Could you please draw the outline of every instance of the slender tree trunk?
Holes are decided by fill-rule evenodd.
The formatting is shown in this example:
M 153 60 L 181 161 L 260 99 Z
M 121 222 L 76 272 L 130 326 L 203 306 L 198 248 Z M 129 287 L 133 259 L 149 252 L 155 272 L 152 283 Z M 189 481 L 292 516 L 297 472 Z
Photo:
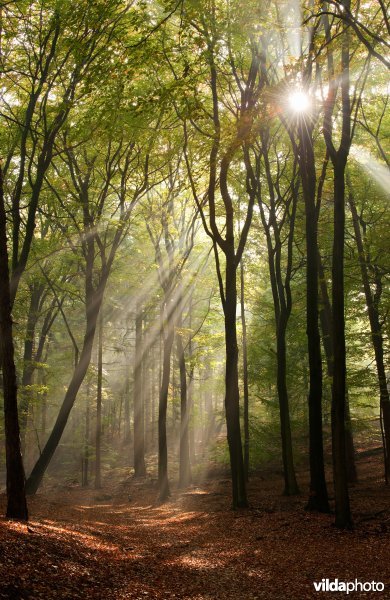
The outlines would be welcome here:
M 122 419 L 123 399 L 123 394 L 120 394 L 119 397 L 119 412 L 117 422 L 116 431 L 118 435 L 119 440 L 121 436 L 122 426 Z
M 83 472 L 82 483 L 83 487 L 87 487 L 89 483 L 89 458 L 90 430 L 90 388 L 88 384 L 87 389 L 86 397 L 85 420 L 85 436 L 84 445 L 83 468 Z
M 80 359 L 75 368 L 61 407 L 52 431 L 41 454 L 34 467 L 26 483 L 26 492 L 29 494 L 35 494 L 41 482 L 45 472 L 56 449 L 59 443 L 78 393 L 80 387 L 85 377 L 91 358 L 93 344 L 99 311 L 101 306 L 105 282 L 102 286 L 98 291 L 93 294 L 87 293 L 86 326 L 86 330 L 82 350 L 80 355 Z
M 142 324 L 143 318 L 141 305 L 137 303 L 136 311 L 135 332 L 135 353 L 134 376 L 134 467 L 134 477 L 143 477 L 146 473 L 145 461 L 144 456 L 145 452 L 144 409 L 143 395 L 142 374 L 142 366 L 144 358 L 143 350 L 142 329 Z
M 130 441 L 130 378 L 128 373 L 126 379 L 124 393 L 124 442 L 127 443 Z
M 321 298 L 320 319 L 323 345 L 326 359 L 328 376 L 333 381 L 333 351 L 332 328 L 332 310 L 329 298 L 324 269 L 320 253 L 318 253 L 318 262 L 320 289 Z M 348 481 L 351 483 L 356 483 L 358 479 L 357 475 L 353 434 L 348 398 L 348 392 L 347 390 L 346 401 L 346 447 L 347 467 Z
M 179 488 L 186 488 L 191 482 L 191 473 L 189 447 L 189 415 L 187 393 L 187 382 L 185 358 L 183 345 L 180 330 L 176 335 L 176 340 L 177 358 L 179 366 L 180 378 L 180 443 L 179 472 Z M 182 326 L 182 316 L 181 309 L 179 306 L 179 312 L 177 320 L 177 326 L 179 330 Z
M 321 256 L 318 251 L 318 270 L 319 280 L 320 302 L 320 309 L 319 313 L 320 317 L 320 322 L 322 334 L 322 340 L 325 354 L 327 369 L 327 373 L 330 378 L 333 378 L 333 353 L 332 330 L 332 312 L 327 283 L 326 284 L 325 272 Z
M 28 313 L 24 347 L 22 385 L 21 395 L 19 406 L 19 418 L 21 437 L 22 448 L 24 448 L 25 442 L 25 436 L 27 425 L 29 408 L 31 396 L 31 392 L 30 387 L 32 383 L 34 370 L 33 361 L 34 343 L 35 329 L 38 313 L 39 303 L 43 290 L 42 285 L 34 283 L 31 287 L 30 303 Z
M 95 482 L 94 484 L 96 490 L 102 487 L 101 468 L 101 449 L 102 427 L 102 386 L 103 364 L 103 321 L 102 306 L 100 309 L 98 331 L 98 348 L 97 381 L 96 421 L 95 440 Z
M 289 401 L 287 385 L 287 367 L 286 334 L 288 321 L 291 310 L 291 303 L 286 302 L 285 295 L 290 288 L 290 284 L 287 280 L 289 276 L 287 274 L 285 284 L 283 284 L 280 266 L 280 245 L 278 239 L 274 250 L 272 246 L 269 232 L 267 232 L 268 257 L 270 277 L 274 304 L 276 335 L 276 371 L 279 406 L 280 424 L 284 480 L 285 484 L 284 489 L 284 495 L 295 495 L 299 493 L 299 489 L 296 478 L 294 463 L 290 416 Z
M 47 405 L 46 374 L 44 367 L 41 371 L 41 383 L 44 388 L 42 395 L 41 404 L 41 430 L 42 440 L 44 440 L 46 436 L 47 409 Z M 45 362 L 48 360 L 46 355 Z
M 242 448 L 239 407 L 238 353 L 236 321 L 237 299 L 236 267 L 234 253 L 226 253 L 226 287 L 224 313 L 225 323 L 226 357 L 225 388 L 225 408 L 227 428 L 227 436 L 229 449 L 232 480 L 232 486 L 233 508 L 247 507 L 246 482 Z
M 152 390 L 151 369 L 151 349 L 146 341 L 144 344 L 144 358 L 142 362 L 143 369 L 142 370 L 143 394 L 143 402 L 145 414 L 144 441 L 145 450 L 143 451 L 147 454 L 150 447 L 150 437 L 151 429 L 150 425 L 151 417 L 151 394 Z M 146 319 L 144 319 L 144 340 L 147 340 L 146 328 L 147 326 Z
M 163 341 L 163 352 L 161 385 L 160 389 L 159 398 L 158 427 L 158 476 L 159 498 L 163 503 L 170 495 L 168 476 L 168 462 L 167 439 L 167 416 L 168 398 L 172 349 L 174 337 L 174 331 L 170 316 L 167 317 L 166 330 L 165 336 L 162 329 Z
M 150 443 L 154 452 L 155 434 L 155 403 L 155 398 L 158 393 L 158 387 L 156 384 L 156 348 L 154 344 L 151 349 L 152 354 L 151 369 L 151 413 L 150 428 L 151 434 L 150 439 Z
M 345 163 L 342 158 L 334 161 L 334 235 L 332 269 L 332 302 L 334 362 L 333 373 L 332 400 L 332 439 L 336 518 L 335 523 L 337 527 L 347 528 L 352 525 L 349 500 L 346 455 L 346 430 L 345 426 L 346 412 L 346 357 L 345 334 L 344 299 L 344 248 L 345 226 Z
M 284 490 L 284 495 L 293 495 L 299 493 L 295 472 L 293 453 L 287 380 L 286 332 L 292 306 L 290 281 L 291 279 L 293 240 L 297 199 L 297 191 L 293 180 L 291 189 L 292 195 L 292 210 L 290 215 L 288 205 L 284 208 L 286 217 L 288 216 L 289 228 L 287 242 L 287 258 L 284 279 L 282 275 L 282 253 L 281 228 L 276 217 L 277 198 L 275 196 L 275 188 L 268 156 L 269 145 L 268 136 L 263 134 L 262 141 L 263 155 L 265 164 L 270 200 L 270 211 L 267 219 L 261 199 L 259 199 L 259 205 L 262 222 L 266 237 L 268 254 L 268 262 L 275 317 L 276 341 L 276 356 L 277 360 L 276 371 L 279 406 L 283 469 L 285 485 Z M 273 237 L 270 230 L 273 229 Z
M 327 98 L 324 104 L 324 117 L 323 132 L 325 141 L 333 166 L 334 200 L 334 220 L 332 270 L 332 329 L 333 351 L 332 414 L 332 435 L 333 473 L 335 497 L 335 525 L 340 528 L 348 528 L 352 526 L 352 522 L 349 501 L 346 449 L 346 409 L 347 401 L 345 328 L 344 285 L 345 206 L 345 174 L 348 155 L 352 140 L 351 116 L 350 79 L 349 73 L 350 57 L 348 23 L 342 21 L 340 62 L 341 72 L 336 77 L 332 49 L 328 47 L 328 68 L 330 85 Z M 334 143 L 333 120 L 338 84 L 341 89 L 341 121 L 339 146 L 337 150 Z M 330 26 L 325 16 L 325 35 L 328 42 L 331 38 Z M 350 11 L 350 0 L 342 0 L 341 3 L 346 11 Z
M 6 465 L 7 474 L 6 479 L 7 503 L 6 517 L 26 521 L 28 520 L 28 512 L 25 493 L 25 476 L 21 451 L 20 433 L 18 416 L 16 371 L 14 357 L 14 349 L 12 325 L 9 265 L 6 233 L 7 229 L 4 199 L 2 167 L 0 163 L 0 357 L 3 377 L 5 435 Z
M 195 428 L 194 411 L 193 400 L 194 378 L 193 349 L 193 335 L 192 328 L 193 306 L 193 296 L 191 292 L 189 304 L 189 323 L 190 337 L 188 345 L 188 353 L 189 371 L 187 395 L 187 408 L 188 412 L 189 436 L 190 464 L 195 464 L 196 459 L 195 436 Z
M 387 484 L 390 477 L 390 400 L 384 360 L 383 337 L 382 328 L 380 322 L 378 307 L 374 299 L 371 289 L 365 250 L 355 203 L 351 191 L 349 194 L 349 203 L 351 211 L 358 253 L 362 279 L 371 332 L 372 343 L 374 350 L 378 381 L 380 396 L 380 410 L 382 414 L 384 434 L 384 450 L 385 478 Z
M 248 374 L 247 345 L 247 333 L 245 309 L 245 285 L 244 268 L 243 259 L 240 262 L 240 295 L 241 313 L 242 335 L 243 370 L 243 381 L 244 403 L 244 465 L 246 481 L 249 481 L 249 446 L 250 442 L 249 421 L 249 397 Z
M 308 396 L 309 418 L 309 449 L 310 471 L 310 489 L 307 507 L 310 510 L 317 510 L 321 512 L 329 512 L 329 503 L 325 477 L 323 443 L 322 414 L 322 366 L 318 316 L 318 271 L 317 216 L 315 203 L 316 187 L 315 162 L 312 137 L 305 122 L 302 118 L 299 124 L 300 152 L 299 162 L 301 175 L 303 195 L 305 204 L 306 253 L 307 257 L 306 270 L 306 280 L 307 284 L 306 297 L 306 313 L 309 363 L 309 392 Z
M 187 396 L 188 394 L 188 410 L 190 415 L 189 422 L 189 438 L 190 458 L 190 462 L 193 466 L 196 462 L 196 430 L 194 412 L 194 369 L 192 366 L 190 369 L 188 387 Z
M 346 410 L 345 425 L 345 446 L 347 469 L 347 477 L 348 483 L 357 483 L 358 479 L 356 466 L 355 455 L 355 450 L 351 415 L 350 410 L 348 388 L 346 385 L 346 405 L 345 412 Z
M 286 346 L 286 334 L 287 322 L 284 315 L 281 310 L 277 327 L 277 385 L 279 402 L 282 445 L 282 452 L 285 488 L 284 489 L 284 495 L 295 495 L 299 493 L 299 489 L 296 478 L 294 464 L 290 418 L 289 403 L 286 379 L 287 373 Z

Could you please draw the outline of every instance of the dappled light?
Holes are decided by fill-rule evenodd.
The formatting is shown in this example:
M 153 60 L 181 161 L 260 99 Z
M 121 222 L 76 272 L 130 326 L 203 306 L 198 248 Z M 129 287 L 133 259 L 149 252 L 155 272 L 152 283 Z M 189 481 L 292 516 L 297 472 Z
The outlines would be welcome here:
M 377 479 L 379 461 L 377 457 L 358 462 L 363 482 L 356 488 L 355 511 L 359 525 L 357 531 L 341 535 L 331 526 L 331 518 L 326 515 L 311 515 L 303 510 L 304 499 L 281 498 L 277 490 L 277 478 L 271 476 L 268 482 L 256 477 L 252 483 L 250 511 L 236 512 L 230 510 L 227 494 L 228 482 L 208 480 L 205 485 L 196 487 L 183 494 L 177 491 L 167 505 L 148 504 L 150 489 L 143 488 L 141 505 L 123 504 L 123 492 L 111 490 L 112 500 L 104 506 L 94 499 L 95 492 L 77 487 L 64 497 L 58 490 L 30 501 L 31 519 L 29 526 L 0 520 L 0 548 L 3 558 L 0 568 L 2 590 L 12 590 L 15 583 L 25 581 L 34 598 L 48 597 L 55 592 L 61 597 L 78 598 L 81 593 L 87 597 L 111 600 L 175 597 L 184 598 L 278 598 L 293 588 L 295 598 L 312 598 L 311 580 L 320 580 L 327 573 L 351 574 L 348 553 L 354 556 L 354 573 L 367 580 L 381 576 L 381 561 L 386 561 L 387 541 L 380 531 L 381 516 L 388 505 L 388 494 L 378 494 L 380 483 Z M 376 557 L 375 569 L 367 561 L 367 539 Z M 376 494 L 376 517 L 369 518 L 371 494 Z M 134 482 L 126 486 L 126 493 L 132 494 Z M 89 509 L 81 521 L 80 507 Z M 46 517 L 56 507 L 56 517 Z M 311 549 L 310 556 L 306 551 L 309 544 Z
M 0 4 L 0 511 L 0 600 L 139 600 L 143 598 L 197 600 L 307 600 L 328 591 L 373 597 L 388 596 L 390 515 L 389 254 L 389 21 L 386 2 L 283 0 L 153 0 L 129 2 L 122 0 L 9 0 Z
M 390 191 L 390 173 L 388 165 L 386 166 L 374 157 L 370 152 L 363 148 L 356 147 L 352 147 L 351 152 L 352 155 L 359 165 L 376 183 L 382 191 L 389 195 Z

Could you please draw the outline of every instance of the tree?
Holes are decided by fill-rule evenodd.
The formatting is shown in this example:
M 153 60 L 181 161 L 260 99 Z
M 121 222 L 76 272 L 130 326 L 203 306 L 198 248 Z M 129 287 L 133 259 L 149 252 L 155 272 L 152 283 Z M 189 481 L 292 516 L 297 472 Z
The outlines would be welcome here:
M 180 450 L 179 459 L 179 488 L 185 488 L 190 484 L 192 479 L 191 474 L 190 451 L 189 444 L 189 420 L 190 408 L 188 400 L 187 372 L 186 368 L 185 351 L 182 338 L 183 316 L 183 299 L 179 291 L 178 307 L 179 305 L 176 327 L 176 346 L 177 358 L 179 366 L 180 380 L 180 441 L 179 446 Z
M 384 347 L 382 325 L 379 312 L 379 306 L 382 290 L 382 276 L 380 268 L 372 264 L 369 250 L 364 244 L 362 232 L 362 226 L 364 231 L 366 226 L 363 216 L 358 214 L 351 182 L 349 179 L 349 186 L 348 201 L 351 212 L 360 268 L 370 327 L 372 343 L 374 350 L 380 396 L 380 410 L 383 417 L 384 435 L 384 455 L 385 477 L 386 483 L 388 483 L 390 472 L 390 401 L 384 359 Z M 372 291 L 372 285 L 369 274 L 370 269 L 374 279 L 374 294 Z
M 141 304 L 138 302 L 136 306 L 135 329 L 135 345 L 134 368 L 134 459 L 134 473 L 135 477 L 142 477 L 146 474 L 145 457 L 145 437 L 144 414 L 144 402 L 142 386 L 142 366 L 144 357 L 142 328 L 143 316 Z
M 8 249 L 7 250 L 6 218 L 3 189 L 3 179 L 2 168 L 0 164 L 0 292 L 0 356 L 3 375 L 4 405 L 5 428 L 6 434 L 6 455 L 7 477 L 6 487 L 7 491 L 7 506 L 6 517 L 24 520 L 28 520 L 28 512 L 25 493 L 25 477 L 21 451 L 17 401 L 17 387 L 12 326 L 9 266 Z
M 81 263 L 85 278 L 85 314 L 86 324 L 84 338 L 79 360 L 75 368 L 55 424 L 43 450 L 27 481 L 27 492 L 31 494 L 36 492 L 48 465 L 60 440 L 80 388 L 90 363 L 98 316 L 103 299 L 104 292 L 117 250 L 127 232 L 130 215 L 139 198 L 147 188 L 147 160 L 139 169 L 137 148 L 133 142 L 124 143 L 122 139 L 115 144 L 109 139 L 102 171 L 101 172 L 95 148 L 90 149 L 91 155 L 84 149 L 80 149 L 77 154 L 68 144 L 65 136 L 65 149 L 62 159 L 69 172 L 71 183 L 67 181 L 66 188 L 74 203 L 66 203 L 53 182 L 51 188 L 56 195 L 61 209 L 73 223 L 80 241 L 83 262 Z M 104 222 L 103 207 L 110 205 L 111 219 L 119 210 L 119 220 Z M 61 181 L 66 181 L 67 172 L 57 171 Z M 78 254 L 78 249 L 74 246 L 71 235 L 68 240 L 72 249 Z M 63 233 L 69 235 L 67 226 L 64 226 Z M 93 192 L 97 190 L 96 201 Z
M 96 409 L 96 420 L 95 443 L 95 489 L 98 489 L 102 487 L 101 466 L 101 448 L 102 426 L 102 395 L 103 373 L 103 310 L 101 305 L 99 316 L 98 329 L 97 360 L 97 386 Z
M 194 228 L 195 222 L 194 213 L 186 196 L 181 194 L 181 171 L 183 158 L 180 154 L 176 162 L 171 161 L 167 162 L 166 188 L 165 192 L 155 188 L 154 193 L 160 201 L 160 210 L 156 216 L 155 209 L 156 199 L 153 205 L 149 204 L 149 220 L 147 220 L 147 229 L 154 248 L 160 285 L 163 291 L 160 316 L 162 342 L 163 346 L 162 370 L 159 394 L 158 427 L 158 480 L 160 501 L 165 501 L 170 495 L 168 476 L 167 420 L 167 412 L 171 366 L 171 357 L 175 335 L 175 329 L 181 321 L 185 300 L 181 278 L 185 266 L 190 256 L 194 242 Z M 181 466 L 181 477 L 188 476 L 188 464 L 184 464 L 189 456 L 188 438 L 186 434 L 187 404 L 186 383 L 183 379 L 185 375 L 183 371 L 183 354 L 180 358 L 181 366 L 181 428 L 182 440 L 180 448 Z
M 309 368 L 309 391 L 308 395 L 309 417 L 309 449 L 310 471 L 310 485 L 309 498 L 307 506 L 308 510 L 317 510 L 321 512 L 329 512 L 329 503 L 325 477 L 322 422 L 322 364 L 318 318 L 319 318 L 318 283 L 318 241 L 316 199 L 316 164 L 314 148 L 313 132 L 315 124 L 314 114 L 310 114 L 306 117 L 298 114 L 296 125 L 298 144 L 292 139 L 295 152 L 298 157 L 303 196 L 305 207 L 306 259 L 306 313 Z M 303 79 L 306 91 L 310 84 L 312 72 L 311 55 L 309 57 Z M 313 31 L 312 33 L 311 44 L 313 44 Z
M 350 48 L 348 26 L 343 24 L 341 32 L 340 75 L 336 77 L 332 51 L 328 46 L 329 91 L 325 102 L 323 134 L 333 167 L 334 193 L 334 222 L 332 268 L 332 310 L 334 363 L 333 370 L 332 399 L 332 439 L 336 516 L 335 522 L 337 527 L 350 527 L 352 523 L 349 500 L 346 455 L 346 434 L 345 430 L 346 414 L 346 358 L 344 302 L 344 254 L 345 232 L 345 175 L 348 155 L 352 141 L 351 115 L 352 111 L 350 95 Z M 335 106 L 338 83 L 340 79 L 342 131 L 339 146 L 336 150 L 333 139 L 334 129 L 332 117 Z M 344 0 L 341 4 L 346 11 L 350 11 L 350 0 Z M 327 41 L 330 41 L 329 25 L 325 22 Z
M 2 115 L 8 125 L 4 167 L 4 183 L 2 173 L 2 203 L 11 203 L 12 252 L 4 254 L 3 260 L 10 254 L 11 274 L 4 273 L 3 285 L 9 284 L 9 301 L 8 316 L 4 313 L 4 320 L 8 323 L 6 341 L 8 358 L 2 367 L 11 369 L 9 374 L 2 370 L 6 380 L 12 382 L 15 377 L 12 345 L 11 312 L 22 275 L 25 270 L 33 241 L 37 211 L 45 175 L 51 163 L 56 139 L 68 117 L 76 99 L 76 91 L 81 82 L 87 83 L 92 65 L 101 65 L 102 56 L 122 14 L 112 3 L 102 11 L 89 11 L 82 7 L 75 11 L 67 4 L 60 10 L 58 5 L 30 5 L 26 3 L 15 9 L 12 2 L 6 6 L 8 27 L 5 38 L 8 44 L 1 46 L 1 71 L 5 75 L 3 96 L 8 95 Z M 7 414 L 11 421 L 6 429 L 8 450 L 15 458 L 20 452 L 20 447 L 17 405 L 17 391 L 14 383 L 10 383 L 8 389 Z M 9 478 L 17 477 L 21 486 L 21 493 L 14 484 L 9 487 L 10 516 L 20 517 L 24 512 L 20 495 L 24 493 L 21 457 L 14 463 L 15 475 L 9 474 Z M 75 44 L 69 46 L 66 41 L 70 31 Z M 58 100 L 55 106 L 51 106 L 51 94 Z M 23 205 L 26 194 L 29 198 L 26 209 Z M 3 306 L 5 311 L 8 301 L 5 296 Z M 1 16 L 1 31 L 3 27 L 3 10 Z M 4 221 L 4 237 L 6 234 L 6 222 Z M 86 30 L 79 26 L 84 23 Z
M 274 305 L 276 340 L 277 384 L 280 412 L 282 452 L 285 484 L 284 494 L 289 495 L 297 494 L 299 491 L 294 468 L 287 384 L 286 332 L 292 306 L 291 282 L 293 267 L 293 245 L 299 181 L 297 177 L 297 160 L 295 159 L 292 171 L 287 173 L 287 185 L 285 181 L 286 175 L 285 171 L 289 156 L 284 155 L 283 151 L 277 151 L 278 139 L 278 131 L 274 134 L 264 128 L 260 134 L 261 155 L 264 162 L 264 176 L 267 182 L 268 192 L 268 204 L 265 200 L 264 193 L 258 198 L 261 218 L 267 242 L 269 272 Z M 283 247 L 282 240 L 286 235 L 286 250 L 285 267 L 283 267 Z M 271 165 L 270 151 L 275 157 L 275 165 Z M 284 166 L 280 164 L 283 159 Z

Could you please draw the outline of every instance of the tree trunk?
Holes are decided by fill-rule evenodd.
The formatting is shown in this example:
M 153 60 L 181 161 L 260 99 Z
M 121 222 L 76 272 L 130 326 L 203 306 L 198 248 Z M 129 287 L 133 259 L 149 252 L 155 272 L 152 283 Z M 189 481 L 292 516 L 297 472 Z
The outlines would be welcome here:
M 167 330 L 165 336 L 163 331 L 161 331 L 163 338 L 163 354 L 161 383 L 159 397 L 158 426 L 158 476 L 159 498 L 163 503 L 170 495 L 168 476 L 167 432 L 166 428 L 167 424 L 167 414 L 168 398 L 170 374 L 171 356 L 174 337 L 173 325 L 168 314 L 166 326 Z
M 31 294 L 27 320 L 24 348 L 23 365 L 21 397 L 19 407 L 19 418 L 21 437 L 22 448 L 24 448 L 25 442 L 25 437 L 28 419 L 28 415 L 31 396 L 31 391 L 29 387 L 32 383 L 34 370 L 33 361 L 35 328 L 38 314 L 39 303 L 44 288 L 39 284 L 34 283 L 30 289 Z
M 327 370 L 329 378 L 333 381 L 333 351 L 332 328 L 332 310 L 329 298 L 327 285 L 326 283 L 325 274 L 320 253 L 318 253 L 318 262 L 320 289 L 321 298 L 320 319 L 323 345 L 327 364 Z M 357 475 L 353 434 L 348 398 L 348 390 L 346 393 L 346 446 L 347 468 L 348 481 L 351 483 L 356 483 L 358 479 Z
M 90 432 L 90 388 L 88 384 L 87 389 L 86 398 L 85 421 L 85 429 L 84 452 L 83 460 L 82 479 L 82 486 L 87 487 L 89 483 L 89 454 Z
M 227 428 L 227 436 L 229 449 L 232 480 L 232 486 L 233 508 L 247 507 L 246 483 L 243 457 L 240 425 L 239 402 L 238 357 L 238 351 L 236 321 L 237 299 L 236 268 L 234 252 L 227 251 L 226 256 L 226 289 L 224 310 L 225 326 L 226 354 L 225 391 L 225 408 Z
M 191 482 L 191 473 L 189 447 L 189 414 L 187 396 L 187 382 L 185 358 L 183 345 L 180 331 L 178 331 L 176 335 L 177 361 L 178 360 L 180 375 L 180 446 L 179 469 L 179 488 L 186 488 Z M 177 322 L 177 326 L 179 330 L 182 326 L 182 315 L 180 307 Z
M 284 495 L 294 495 L 299 494 L 299 488 L 296 479 L 293 456 L 291 428 L 290 421 L 289 401 L 286 380 L 287 371 L 286 350 L 286 332 L 287 322 L 281 310 L 277 327 L 277 385 L 279 402 L 282 446 L 282 451 L 284 478 L 285 485 L 284 490 Z
M 3 376 L 4 409 L 5 431 L 6 468 L 7 472 L 6 479 L 7 502 L 6 517 L 26 521 L 28 520 L 28 512 L 25 493 L 25 476 L 21 451 L 20 433 L 18 416 L 16 371 L 14 359 L 14 345 L 13 340 L 10 289 L 10 281 L 7 242 L 6 231 L 7 226 L 4 200 L 2 168 L 0 164 L 0 357 Z
M 384 434 L 384 450 L 385 478 L 387 484 L 390 477 L 390 400 L 384 360 L 383 339 L 382 327 L 381 327 L 377 303 L 375 303 L 371 289 L 365 250 L 356 207 L 352 193 L 349 193 L 349 200 L 358 252 L 360 267 L 370 326 L 372 342 L 374 350 L 378 381 L 380 396 L 380 410 L 382 414 Z
M 45 388 L 42 394 L 41 405 L 41 430 L 42 440 L 44 440 L 46 436 L 46 432 L 47 410 L 47 393 L 46 372 L 44 368 L 41 371 L 41 385 Z M 47 360 L 47 352 L 46 354 L 45 363 Z
M 287 253 L 284 278 L 282 274 L 282 253 L 283 243 L 281 239 L 283 225 L 279 224 L 277 217 L 277 207 L 281 200 L 279 188 L 274 182 L 268 155 L 269 149 L 269 143 L 268 134 L 262 133 L 262 147 L 269 192 L 269 214 L 267 219 L 264 209 L 264 205 L 259 197 L 259 205 L 261 218 L 267 241 L 268 261 L 270 280 L 273 299 L 276 336 L 276 372 L 280 419 L 283 468 L 285 485 L 284 490 L 285 495 L 299 494 L 294 465 L 287 381 L 286 332 L 292 306 L 291 283 L 291 275 L 293 256 L 293 244 L 297 198 L 296 182 L 292 179 L 290 190 L 291 196 L 290 200 L 286 200 L 282 221 L 288 221 Z M 290 203 L 292 205 L 290 214 Z
M 123 434 L 124 442 L 127 443 L 130 441 L 130 378 L 127 373 L 124 392 L 124 432 Z
M 134 470 L 134 477 L 143 477 L 146 473 L 145 461 L 144 457 L 145 451 L 144 410 L 142 378 L 142 365 L 144 358 L 143 352 L 142 329 L 142 324 L 143 318 L 141 305 L 137 303 L 136 311 L 135 330 L 135 347 L 134 380 Z
M 350 411 L 348 390 L 348 386 L 346 384 L 346 405 L 345 412 L 346 410 L 345 425 L 345 446 L 347 469 L 347 477 L 348 483 L 357 483 L 358 479 L 356 466 L 355 455 L 355 450 L 353 433 L 351 416 Z
M 345 427 L 346 409 L 346 358 L 345 335 L 344 300 L 344 252 L 345 220 L 345 184 L 344 180 L 345 168 L 345 162 L 339 158 L 333 162 L 334 170 L 334 236 L 332 266 L 332 306 L 333 328 L 333 344 L 334 358 L 332 396 L 332 441 L 335 499 L 336 527 L 346 528 L 352 525 L 349 501 L 346 454 L 346 431 Z
M 322 512 L 329 512 L 329 503 L 325 477 L 323 443 L 322 414 L 322 367 L 318 315 L 318 271 L 317 218 L 315 202 L 316 188 L 315 162 L 312 137 L 305 122 L 302 118 L 299 124 L 300 152 L 299 161 L 305 206 L 306 252 L 307 257 L 306 270 L 306 280 L 307 284 L 306 297 L 306 312 L 308 347 L 309 369 L 309 392 L 308 396 L 309 418 L 309 449 L 310 471 L 310 486 L 309 497 L 307 506 L 308 510 L 316 510 Z
M 190 336 L 188 346 L 188 355 L 189 371 L 188 376 L 187 399 L 188 422 L 189 430 L 189 442 L 190 464 L 194 465 L 196 461 L 195 436 L 194 408 L 193 404 L 194 378 L 193 344 L 193 332 L 192 328 L 193 322 L 193 293 L 190 294 L 188 313 L 189 317 L 189 324 Z
M 156 377 L 156 348 L 155 343 L 151 349 L 152 356 L 151 365 L 151 409 L 150 432 L 150 443 L 154 452 L 155 434 L 155 421 L 156 423 L 155 414 L 155 397 L 158 393 L 158 387 Z
M 78 392 L 83 381 L 90 363 L 98 316 L 102 300 L 106 278 L 100 289 L 92 295 L 87 294 L 86 325 L 86 331 L 79 362 L 76 365 L 61 407 L 52 431 L 41 454 L 34 467 L 26 483 L 26 492 L 29 494 L 35 494 L 41 482 L 45 472 L 56 449 L 60 441 Z
M 146 455 L 150 448 L 151 428 L 150 424 L 151 418 L 151 400 L 152 386 L 151 363 L 151 350 L 150 346 L 147 342 L 147 326 L 146 319 L 144 319 L 144 357 L 142 363 L 143 400 L 144 410 L 144 454 Z
M 249 423 L 249 397 L 248 374 L 247 347 L 247 333 L 245 309 L 245 290 L 244 265 L 242 259 L 240 262 L 240 295 L 241 313 L 242 335 L 243 370 L 243 381 L 244 403 L 244 465 L 246 481 L 249 481 L 249 446 L 250 442 Z
M 100 309 L 98 333 L 98 353 L 97 376 L 97 390 L 96 413 L 95 449 L 95 482 L 94 484 L 96 490 L 102 487 L 101 476 L 101 448 L 102 426 L 102 385 L 103 363 L 103 323 L 102 306 Z

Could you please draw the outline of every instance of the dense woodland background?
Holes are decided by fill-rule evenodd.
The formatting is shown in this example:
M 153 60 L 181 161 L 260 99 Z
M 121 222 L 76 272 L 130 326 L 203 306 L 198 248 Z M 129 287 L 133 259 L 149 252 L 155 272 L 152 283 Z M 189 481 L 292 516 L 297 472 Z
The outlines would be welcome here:
M 301 487 L 311 509 L 324 512 L 335 509 L 337 526 L 351 527 L 348 484 L 357 478 L 354 458 L 357 450 L 380 449 L 384 486 L 390 475 L 390 409 L 388 379 L 389 335 L 389 170 L 388 3 L 381 1 L 202 1 L 159 2 L 19 0 L 2 2 L 0 17 L 1 50 L 0 323 L 2 368 L 1 479 L 7 487 L 7 516 L 27 520 L 25 493 L 34 494 L 43 485 L 69 481 L 100 488 L 114 470 L 124 476 L 153 477 L 160 500 L 168 499 L 171 486 L 184 488 L 208 474 L 230 468 L 233 507 L 245 507 L 251 474 L 272 465 L 285 476 L 279 494 L 299 494 L 297 471 L 310 470 L 310 486 Z M 325 482 L 325 472 L 333 462 L 334 491 Z

